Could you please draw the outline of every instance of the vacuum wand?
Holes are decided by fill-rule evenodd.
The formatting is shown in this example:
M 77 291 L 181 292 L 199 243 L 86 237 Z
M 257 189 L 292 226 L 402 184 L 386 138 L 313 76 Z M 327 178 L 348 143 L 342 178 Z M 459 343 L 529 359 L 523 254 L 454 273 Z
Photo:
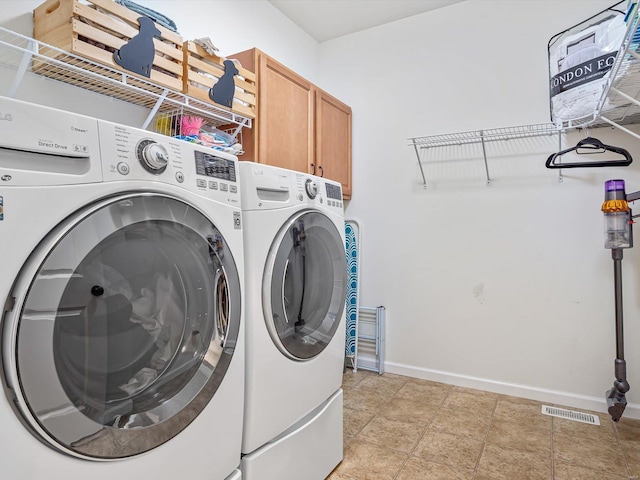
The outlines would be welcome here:
M 616 355 L 614 371 L 615 375 L 614 387 L 606 392 L 606 398 L 608 411 L 613 421 L 617 422 L 621 417 L 625 409 L 627 402 L 625 394 L 629 391 L 630 387 L 627 381 L 626 374 L 626 362 L 624 358 L 623 314 L 622 299 L 622 280 L 621 265 L 623 254 L 623 249 L 612 249 L 612 256 L 614 263 L 614 281 L 615 303 L 616 345 Z
M 614 266 L 615 321 L 616 329 L 616 357 L 614 365 L 615 380 L 612 388 L 606 392 L 606 400 L 609 413 L 613 421 L 618 422 L 624 412 L 627 402 L 625 394 L 630 388 L 626 376 L 626 363 L 624 357 L 622 282 L 622 267 L 623 249 L 633 247 L 631 211 L 628 205 L 624 182 L 623 180 L 610 180 L 605 183 L 605 199 L 602 208 L 605 218 L 605 248 L 611 249 Z

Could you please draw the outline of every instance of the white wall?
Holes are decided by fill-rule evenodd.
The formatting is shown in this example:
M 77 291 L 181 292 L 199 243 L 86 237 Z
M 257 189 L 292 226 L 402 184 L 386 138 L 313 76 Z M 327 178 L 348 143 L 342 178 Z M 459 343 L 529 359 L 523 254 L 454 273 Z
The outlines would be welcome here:
M 492 185 L 486 187 L 480 147 L 433 150 L 428 153 L 427 190 L 423 189 L 414 151 L 408 147 L 408 137 L 549 122 L 547 44 L 551 36 L 609 6 L 611 1 L 469 1 L 320 44 L 320 84 L 353 107 L 353 197 L 346 210 L 347 217 L 359 220 L 363 227 L 361 304 L 387 306 L 387 370 L 585 408 L 604 409 L 604 392 L 612 386 L 615 352 L 612 260 L 603 246 L 603 181 L 621 177 L 627 180 L 628 191 L 640 190 L 640 143 L 626 134 L 604 130 L 590 133 L 608 143 L 627 147 L 638 160 L 629 168 L 566 170 L 562 184 L 556 172 L 544 168 L 546 157 L 558 148 L 557 137 L 490 145 L 488 149 Z M 629 415 L 640 415 L 640 298 L 640 248 L 627 250 L 623 261 L 628 371 L 632 389 L 627 398 L 636 404 Z M 582 133 L 565 138 L 565 145 L 574 145 Z

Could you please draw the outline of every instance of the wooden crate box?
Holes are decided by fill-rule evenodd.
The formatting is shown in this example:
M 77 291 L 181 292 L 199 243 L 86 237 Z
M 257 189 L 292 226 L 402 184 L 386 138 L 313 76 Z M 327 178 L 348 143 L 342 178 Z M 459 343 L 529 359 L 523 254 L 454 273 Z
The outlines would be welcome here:
M 228 108 L 212 101 L 209 96 L 209 91 L 214 84 L 218 82 L 225 72 L 224 62 L 226 59 L 207 53 L 203 48 L 191 41 L 186 41 L 184 45 L 184 70 L 183 79 L 184 85 L 183 92 L 190 96 L 228 110 Z M 244 68 L 239 67 L 239 74 L 234 77 L 235 91 L 231 111 L 248 118 L 255 119 L 256 113 L 256 89 L 255 74 Z
M 138 19 L 141 15 L 111 0 L 48 0 L 34 10 L 34 38 L 39 41 L 107 66 L 135 76 L 136 74 L 120 67 L 113 59 L 113 52 L 120 48 L 139 32 Z M 177 91 L 182 91 L 183 59 L 184 55 L 182 51 L 183 41 L 181 36 L 156 23 L 156 27 L 161 33 L 161 38 L 154 38 L 155 56 L 149 78 L 140 76 L 147 81 L 167 87 Z M 112 77 L 112 73 L 105 69 L 101 74 Z M 38 71 L 38 65 L 34 63 L 34 71 Z M 145 87 L 143 82 L 136 86 Z

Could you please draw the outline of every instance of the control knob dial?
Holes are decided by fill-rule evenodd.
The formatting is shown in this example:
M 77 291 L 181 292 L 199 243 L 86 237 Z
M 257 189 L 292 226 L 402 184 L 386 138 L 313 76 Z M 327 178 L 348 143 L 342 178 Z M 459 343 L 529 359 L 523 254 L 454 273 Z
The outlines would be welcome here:
M 138 144 L 136 154 L 143 167 L 148 171 L 154 174 L 160 174 L 167 168 L 169 157 L 167 150 L 163 145 L 157 143 L 152 140 L 147 139 L 142 141 Z
M 317 181 L 316 181 L 312 179 L 308 178 L 305 183 L 305 188 L 307 195 L 310 199 L 313 199 L 318 195 L 319 191 L 319 187 Z

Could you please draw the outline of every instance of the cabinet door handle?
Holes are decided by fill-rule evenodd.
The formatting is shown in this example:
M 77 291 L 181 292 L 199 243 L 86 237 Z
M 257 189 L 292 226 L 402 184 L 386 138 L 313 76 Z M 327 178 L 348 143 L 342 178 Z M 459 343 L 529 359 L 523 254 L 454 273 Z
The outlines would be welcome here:
M 312 172 L 310 173 L 313 175 L 315 175 L 316 167 L 315 169 L 315 164 L 313 163 L 311 163 Z
M 323 177 L 324 173 L 323 171 L 323 167 L 322 166 L 318 166 L 318 167 L 320 171 L 320 177 Z

